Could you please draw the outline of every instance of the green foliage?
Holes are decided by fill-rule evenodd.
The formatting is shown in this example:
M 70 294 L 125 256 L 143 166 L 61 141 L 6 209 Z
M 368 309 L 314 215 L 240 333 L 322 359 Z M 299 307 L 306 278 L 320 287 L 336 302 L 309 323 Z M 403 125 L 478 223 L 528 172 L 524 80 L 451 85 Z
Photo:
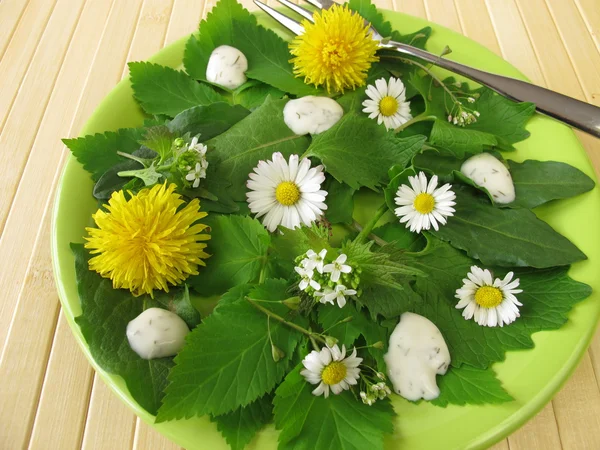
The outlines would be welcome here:
M 192 329 L 200 323 L 201 319 L 199 312 L 194 307 L 191 302 L 189 290 L 187 284 L 184 284 L 183 288 L 171 289 L 169 293 L 160 291 L 155 295 L 154 299 L 147 300 L 146 304 L 150 307 L 160 307 L 168 310 L 176 314 L 184 320 L 190 329 Z
M 404 224 L 399 225 L 397 219 L 394 222 L 386 224 L 373 230 L 373 233 L 385 241 L 394 245 L 399 248 L 403 249 L 410 252 L 418 252 L 424 249 L 426 244 L 426 239 L 422 234 L 411 232 L 406 228 Z
M 221 305 L 188 335 L 185 346 L 175 359 L 176 364 L 169 375 L 170 383 L 157 417 L 158 422 L 207 414 L 220 415 L 231 412 L 256 400 L 272 390 L 283 378 L 288 371 L 289 362 L 302 335 L 296 331 L 274 320 L 268 321 L 266 315 L 244 299 L 244 297 Z M 289 320 L 304 324 L 302 318 L 292 317 L 289 309 L 279 301 L 287 297 L 285 282 L 267 280 L 263 288 L 268 290 L 269 298 L 263 298 L 260 305 Z M 271 341 L 285 354 L 276 363 L 272 355 Z M 255 297 L 251 290 L 249 296 Z
M 272 420 L 272 397 L 267 395 L 262 397 L 246 406 L 224 415 L 211 417 L 211 421 L 216 422 L 217 428 L 230 446 L 232 450 L 243 450 L 261 428 Z
M 213 255 L 207 262 L 207 266 L 199 269 L 199 274 L 189 278 L 188 282 L 198 293 L 204 296 L 220 294 L 237 285 L 257 281 L 262 268 L 266 266 L 267 252 L 270 242 L 270 236 L 260 222 L 249 217 L 233 215 L 229 216 L 214 215 L 208 217 L 206 222 L 211 228 L 211 239 L 208 243 L 207 251 Z
M 534 213 L 525 209 L 502 209 L 493 207 L 487 200 L 473 194 L 468 187 L 453 186 L 457 196 L 454 216 L 448 219 L 448 223 L 437 231 L 432 231 L 436 236 L 451 243 L 455 247 L 466 251 L 469 256 L 478 259 L 485 265 L 516 266 L 527 266 L 539 268 L 545 268 L 570 264 L 587 258 L 573 243 L 554 230 L 547 224 L 536 217 Z
M 327 209 L 325 212 L 325 216 L 328 221 L 333 224 L 339 223 L 350 224 L 353 220 L 352 216 L 354 208 L 354 202 L 353 197 L 356 190 L 345 184 L 339 182 L 332 178 L 328 178 L 323 189 L 328 192 L 326 199 Z
M 253 110 L 260 106 L 265 100 L 269 96 L 274 99 L 280 99 L 284 97 L 285 93 L 282 91 L 272 86 L 263 83 L 259 83 L 253 80 L 251 86 L 242 89 L 242 87 L 232 93 L 232 100 L 234 104 L 238 104 L 250 110 Z
M 114 166 L 127 160 L 117 154 L 117 152 L 132 153 L 140 148 L 139 140 L 143 137 L 145 130 L 141 128 L 129 128 L 125 129 L 120 129 L 114 132 L 110 131 L 101 134 L 99 133 L 78 138 L 68 139 L 63 139 L 63 143 L 69 148 L 73 155 L 83 166 L 86 171 L 90 173 L 94 181 L 98 181 L 103 174 Z
M 327 170 L 337 181 L 345 183 L 355 190 L 363 186 L 376 190 L 379 185 L 386 181 L 388 169 L 393 165 L 406 165 L 421 148 L 426 138 L 422 136 L 413 136 L 405 139 L 396 137 L 393 132 L 386 131 L 385 127 L 361 114 L 345 114 L 337 124 L 330 129 L 314 137 L 312 142 L 305 155 L 320 158 Z
M 139 357 L 130 347 L 126 334 L 127 324 L 144 311 L 144 300 L 150 300 L 147 296 L 136 298 L 127 290 L 113 288 L 110 280 L 102 277 L 97 273 L 89 270 L 88 263 L 90 256 L 81 244 L 71 244 L 75 259 L 76 280 L 83 313 L 75 319 L 80 328 L 95 361 L 103 370 L 121 376 L 125 381 L 130 394 L 139 405 L 151 414 L 155 414 L 160 406 L 169 371 L 173 365 L 173 357 L 145 360 Z
M 170 131 L 178 136 L 182 136 L 189 132 L 191 136 L 200 135 L 200 140 L 204 142 L 226 131 L 249 114 L 249 111 L 238 105 L 232 106 L 224 102 L 218 102 L 203 106 L 196 106 L 181 112 L 172 120 L 167 125 Z
M 343 450 L 383 450 L 384 435 L 392 433 L 394 414 L 390 401 L 379 401 L 371 406 L 366 406 L 355 398 L 351 392 L 346 391 L 339 395 L 333 395 L 326 399 L 322 396 L 315 396 L 311 394 L 313 387 L 304 380 L 298 367 L 286 377 L 285 381 L 277 389 L 274 402 L 275 427 L 281 431 L 279 437 L 279 449 L 296 449 L 329 450 L 333 448 Z
M 458 368 L 451 368 L 447 374 L 438 378 L 440 390 L 440 396 L 431 402 L 435 405 L 445 407 L 449 404 L 461 405 L 470 404 L 478 405 L 483 404 L 496 404 L 509 402 L 515 399 L 503 389 L 500 380 L 496 379 L 495 372 L 490 368 L 483 370 L 464 365 Z
M 173 117 L 185 110 L 195 106 L 207 105 L 224 100 L 223 97 L 212 88 L 206 85 L 198 83 L 183 72 L 167 67 L 145 62 L 133 62 L 129 64 L 132 87 L 134 96 L 146 113 L 151 114 L 162 114 Z

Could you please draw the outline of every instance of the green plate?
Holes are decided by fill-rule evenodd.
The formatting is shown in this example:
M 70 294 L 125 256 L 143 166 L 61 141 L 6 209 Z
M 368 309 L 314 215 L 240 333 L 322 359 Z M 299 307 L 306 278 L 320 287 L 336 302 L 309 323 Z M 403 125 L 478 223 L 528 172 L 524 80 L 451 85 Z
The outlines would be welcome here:
M 394 435 L 387 438 L 387 449 L 466 449 L 485 448 L 510 434 L 532 417 L 549 401 L 571 374 L 591 341 L 600 313 L 600 238 L 598 226 L 600 222 L 600 192 L 597 188 L 579 197 L 550 204 L 537 209 L 536 213 L 583 250 L 590 260 L 573 265 L 570 273 L 574 279 L 593 285 L 594 292 L 592 296 L 576 306 L 569 316 L 569 322 L 559 330 L 534 334 L 535 350 L 508 353 L 505 361 L 493 366 L 506 389 L 517 400 L 501 405 L 438 408 L 424 402 L 417 406 L 395 396 L 394 405 L 398 414 Z M 121 378 L 104 372 L 92 359 L 87 345 L 74 321 L 81 311 L 75 280 L 74 259 L 69 248 L 69 242 L 83 242 L 84 227 L 90 224 L 96 204 L 91 194 L 93 185 L 89 176 L 74 158 L 69 157 L 58 190 L 52 224 L 52 252 L 55 277 L 64 312 L 76 338 L 90 362 L 108 385 L 136 414 L 151 424 L 154 418 L 140 408 L 130 396 Z M 532 137 L 516 145 L 518 150 L 510 154 L 509 158 L 520 161 L 530 159 L 563 161 L 577 167 L 595 179 L 594 172 L 585 152 L 572 131 L 567 127 L 549 118 L 536 116 L 527 125 Z M 447 29 L 414 17 L 392 12 L 384 12 L 395 28 L 408 33 L 428 25 L 435 29 L 427 48 L 433 52 L 441 52 L 446 44 L 454 50 L 449 58 L 497 73 L 525 79 L 518 70 L 479 44 Z M 81 135 L 141 125 L 143 117 L 132 96 L 129 82 L 124 80 L 105 98 L 82 130 Z M 204 417 L 153 425 L 157 430 L 186 449 L 224 450 L 228 447 L 213 424 Z M 174 67 L 180 67 L 186 38 L 158 52 L 150 61 Z M 249 449 L 276 449 L 277 433 L 272 424 L 259 434 Z M 261 16 L 260 21 L 277 30 L 277 23 Z

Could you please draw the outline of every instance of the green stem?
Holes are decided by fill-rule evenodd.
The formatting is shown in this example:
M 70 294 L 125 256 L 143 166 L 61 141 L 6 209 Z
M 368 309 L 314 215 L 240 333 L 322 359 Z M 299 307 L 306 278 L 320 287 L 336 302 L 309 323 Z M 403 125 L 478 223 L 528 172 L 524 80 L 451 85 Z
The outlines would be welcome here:
M 416 123 L 423 121 L 434 120 L 438 119 L 437 118 L 436 116 L 428 115 L 420 115 L 404 123 L 394 130 L 395 133 L 397 133 Z
M 384 246 L 389 244 L 385 241 L 378 236 L 372 233 L 371 232 L 368 236 L 369 239 L 373 241 L 380 246 Z M 363 227 L 358 223 L 354 219 L 350 228 L 360 232 L 363 230 Z
M 387 204 L 385 203 L 378 208 L 371 220 L 366 224 L 355 239 L 355 242 L 360 243 L 365 241 L 370 234 L 372 230 L 381 218 L 388 210 Z
M 117 155 L 133 160 L 141 164 L 145 167 L 147 167 L 146 164 L 147 159 L 137 157 L 128 153 L 120 152 L 122 151 L 117 151 Z
M 321 350 L 318 346 L 313 336 L 309 336 L 309 338 L 312 344 L 314 350 L 318 352 L 319 351 Z
M 258 283 L 261 284 L 265 282 L 266 276 L 267 257 L 265 256 L 264 255 L 259 276 L 259 280 Z
M 289 327 L 306 335 L 311 339 L 315 339 L 325 344 L 326 344 L 325 340 L 317 334 L 314 333 L 294 323 L 288 321 L 282 317 L 266 308 L 260 305 L 255 301 L 249 297 L 245 297 L 248 302 L 257 309 L 265 314 L 270 317 L 284 324 Z

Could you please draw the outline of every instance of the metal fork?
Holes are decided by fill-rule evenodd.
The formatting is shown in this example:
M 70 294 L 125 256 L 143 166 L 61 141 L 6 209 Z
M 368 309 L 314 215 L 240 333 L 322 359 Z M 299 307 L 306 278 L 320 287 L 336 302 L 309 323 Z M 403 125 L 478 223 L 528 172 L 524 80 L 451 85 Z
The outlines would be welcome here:
M 415 57 L 470 79 L 489 88 L 506 97 L 519 102 L 531 102 L 535 104 L 537 111 L 557 119 L 596 137 L 600 137 L 600 108 L 559 93 L 516 79 L 491 73 L 449 60 L 412 46 L 384 38 L 373 26 L 369 26 L 373 36 L 381 49 L 395 50 L 401 53 Z M 258 0 L 254 0 L 255 4 L 281 24 L 298 36 L 304 32 L 303 26 L 295 20 L 270 7 Z M 312 12 L 287 0 L 276 0 L 307 20 L 313 22 Z M 328 9 L 336 3 L 331 0 L 305 0 L 319 9 Z

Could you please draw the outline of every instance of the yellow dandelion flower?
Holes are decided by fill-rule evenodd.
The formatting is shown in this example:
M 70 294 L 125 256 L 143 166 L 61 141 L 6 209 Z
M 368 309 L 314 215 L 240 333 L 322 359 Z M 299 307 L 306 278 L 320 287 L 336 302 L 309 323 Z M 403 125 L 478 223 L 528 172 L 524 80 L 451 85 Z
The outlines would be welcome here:
M 294 73 L 298 76 L 303 76 L 306 82 L 318 86 L 325 85 L 328 91 L 342 92 L 348 88 L 353 89 L 364 85 L 371 64 L 379 59 L 375 56 L 378 46 L 361 16 L 349 10 L 346 6 L 335 5 L 331 8 L 314 13 L 314 24 L 306 20 L 302 22 L 306 32 L 294 39 L 290 45 L 291 54 L 295 56 L 291 61 L 294 65 Z
M 189 276 L 198 274 L 198 266 L 205 266 L 203 259 L 210 257 L 204 250 L 207 244 L 201 242 L 211 239 L 208 234 L 201 234 L 208 226 L 197 222 L 208 214 L 200 211 L 200 203 L 196 198 L 180 209 L 184 202 L 179 194 L 174 193 L 175 183 L 169 186 L 165 183 L 141 191 L 127 200 L 123 191 L 113 192 L 105 211 L 99 210 L 92 216 L 98 228 L 86 228 L 89 234 L 85 246 L 93 256 L 89 261 L 89 268 L 104 277 L 112 280 L 114 288 L 122 288 L 129 289 L 135 297 L 146 293 L 152 296 L 155 289 L 169 291 L 168 285 L 178 285 Z

